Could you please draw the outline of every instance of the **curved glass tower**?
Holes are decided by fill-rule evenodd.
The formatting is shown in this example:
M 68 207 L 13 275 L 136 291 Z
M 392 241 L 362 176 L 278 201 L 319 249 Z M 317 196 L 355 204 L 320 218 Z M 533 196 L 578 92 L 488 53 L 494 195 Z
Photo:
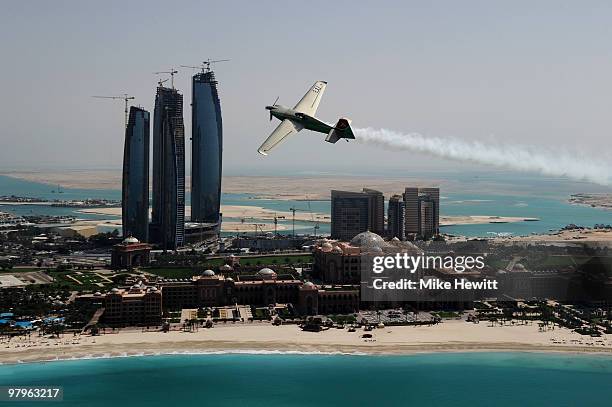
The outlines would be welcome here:
M 192 79 L 192 167 L 191 190 L 191 218 L 192 222 L 220 223 L 220 207 L 222 164 L 222 150 L 223 146 L 221 109 L 217 89 L 217 83 L 213 71 L 206 70 L 194 75 Z
M 151 241 L 157 244 L 163 249 L 174 249 L 184 244 L 185 194 L 185 150 L 183 112 L 183 97 L 177 90 L 158 86 L 155 104 L 153 134 L 153 185 L 152 204 Z
M 131 106 L 128 123 L 126 128 L 123 163 L 122 194 L 122 222 L 123 236 L 134 236 L 142 242 L 148 241 L 149 194 L 149 148 L 150 116 L 149 112 L 138 107 Z

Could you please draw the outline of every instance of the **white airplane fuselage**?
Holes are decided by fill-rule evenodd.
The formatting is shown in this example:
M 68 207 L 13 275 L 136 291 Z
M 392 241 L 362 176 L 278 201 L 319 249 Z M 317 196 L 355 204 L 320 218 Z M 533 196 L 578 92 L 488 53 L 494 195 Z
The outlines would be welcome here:
M 289 108 L 279 105 L 275 105 L 271 106 L 266 106 L 266 110 L 269 110 L 272 116 L 282 121 L 282 120 L 287 119 L 299 121 L 300 120 L 299 113 L 293 109 Z
M 327 133 L 334 127 L 316 118 L 290 108 L 279 105 L 274 105 L 272 106 L 266 106 L 266 110 L 269 110 L 271 115 L 281 121 L 287 119 L 300 124 L 303 128 L 314 131 L 323 133 Z

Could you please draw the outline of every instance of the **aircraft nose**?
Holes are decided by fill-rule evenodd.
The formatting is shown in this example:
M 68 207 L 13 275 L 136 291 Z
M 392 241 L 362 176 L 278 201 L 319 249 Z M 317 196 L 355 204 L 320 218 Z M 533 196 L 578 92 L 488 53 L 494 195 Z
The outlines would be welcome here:
M 268 110 L 272 110 L 273 108 L 273 106 L 266 106 L 265 109 Z

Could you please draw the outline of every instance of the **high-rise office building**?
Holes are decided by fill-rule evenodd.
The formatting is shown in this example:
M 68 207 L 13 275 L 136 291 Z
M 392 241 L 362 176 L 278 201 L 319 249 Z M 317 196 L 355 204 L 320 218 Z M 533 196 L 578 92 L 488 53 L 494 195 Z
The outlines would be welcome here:
M 405 214 L 405 233 L 407 234 L 414 235 L 418 234 L 418 228 L 419 230 L 418 222 L 419 216 L 418 205 L 418 201 L 419 189 L 415 187 L 407 187 L 404 192 Z
M 433 232 L 436 236 L 439 232 L 439 219 L 440 197 L 440 192 L 439 188 L 431 187 L 427 187 L 425 188 L 419 188 L 419 192 L 421 196 L 428 196 L 433 203 L 433 210 L 432 214 L 433 220 Z
M 184 241 L 185 199 L 185 148 L 183 114 L 183 97 L 177 90 L 158 86 L 155 103 L 153 134 L 153 180 L 151 233 L 150 240 L 164 249 L 174 249 L 183 245 Z
M 405 212 L 405 231 L 406 235 L 418 236 L 424 238 L 429 238 L 439 234 L 439 211 L 440 197 L 439 188 L 425 188 L 407 187 L 404 192 Z
M 436 212 L 434 199 L 427 195 L 419 196 L 419 220 L 418 218 L 419 225 L 418 234 L 421 238 L 425 239 L 429 239 L 437 234 L 435 224 L 435 216 Z
M 138 107 L 131 106 L 125 134 L 122 185 L 122 228 L 124 237 L 131 236 L 135 237 L 142 242 L 148 241 L 149 201 L 149 159 L 150 129 L 150 115 L 148 111 Z
M 350 240 L 356 235 L 367 230 L 381 235 L 384 234 L 384 197 L 381 192 L 369 189 L 364 189 L 363 192 L 352 192 L 332 190 L 331 195 L 331 236 L 333 239 L 346 240 Z
M 397 238 L 401 240 L 405 240 L 405 204 L 401 195 L 394 195 L 389 199 L 387 215 L 387 235 L 391 238 Z
M 192 77 L 192 166 L 191 189 L 191 222 L 216 223 L 220 222 L 220 207 L 222 168 L 222 150 L 223 146 L 221 109 L 217 89 L 217 82 L 212 71 L 206 69 Z

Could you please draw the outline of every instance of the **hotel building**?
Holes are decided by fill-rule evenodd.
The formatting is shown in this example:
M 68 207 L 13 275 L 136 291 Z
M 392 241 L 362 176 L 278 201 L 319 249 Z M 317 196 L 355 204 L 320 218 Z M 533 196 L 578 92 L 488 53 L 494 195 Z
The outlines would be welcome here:
M 100 321 L 110 326 L 151 325 L 158 325 L 161 323 L 162 311 L 162 296 L 160 291 L 155 287 L 148 287 L 140 283 L 125 289 L 113 288 L 108 293 L 104 294 L 97 292 L 93 294 L 86 294 L 78 296 L 75 301 L 78 303 L 87 303 L 99 306 L 100 313 Z
M 401 241 L 397 238 L 387 241 L 375 233 L 367 231 L 357 235 L 349 242 L 340 242 L 326 241 L 314 247 L 313 276 L 327 283 L 338 284 L 361 284 L 361 262 L 363 256 L 374 254 L 378 255 L 382 253 L 392 254 L 399 253 L 407 253 L 411 255 L 417 255 L 422 253 L 421 249 L 409 242 Z

